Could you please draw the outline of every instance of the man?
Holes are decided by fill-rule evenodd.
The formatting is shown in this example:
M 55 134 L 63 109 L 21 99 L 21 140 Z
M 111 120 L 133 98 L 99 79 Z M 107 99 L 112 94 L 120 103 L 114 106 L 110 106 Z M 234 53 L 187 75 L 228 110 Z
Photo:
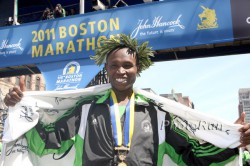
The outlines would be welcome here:
M 57 4 L 54 10 L 53 14 L 54 18 L 66 17 L 64 16 L 66 16 L 66 12 L 65 9 L 60 5 L 62 4 Z
M 222 165 L 232 161 L 238 154 L 238 149 L 221 149 L 209 143 L 202 143 L 190 137 L 173 123 L 173 119 L 174 115 L 164 111 L 160 104 L 134 91 L 133 86 L 137 75 L 151 65 L 150 56 L 154 56 L 152 50 L 148 48 L 146 42 L 139 46 L 136 40 L 124 35 L 120 35 L 120 38 L 116 37 L 108 40 L 104 40 L 101 47 L 97 49 L 96 56 L 92 57 L 98 65 L 105 63 L 105 67 L 112 87 L 103 95 L 95 95 L 81 100 L 63 116 L 55 122 L 46 126 L 39 122 L 36 127 L 27 132 L 26 136 L 30 149 L 35 153 L 40 156 L 52 153 L 62 154 L 66 154 L 73 145 L 76 147 L 74 166 L 82 165 L 93 166 L 111 166 L 116 165 L 120 166 L 127 165 L 133 166 L 156 165 L 162 165 L 164 154 L 166 154 L 178 165 L 211 165 L 215 164 Z M 5 103 L 9 106 L 14 105 L 21 100 L 23 94 L 18 88 L 14 88 L 5 98 Z M 250 143 L 249 125 L 245 124 L 241 129 L 241 147 Z M 236 122 L 243 124 L 244 115 Z M 158 119 L 163 119 L 167 124 L 160 124 Z
M 54 19 L 53 12 L 51 12 L 51 11 L 47 6 L 43 13 L 41 19 L 41 20 L 45 20 Z

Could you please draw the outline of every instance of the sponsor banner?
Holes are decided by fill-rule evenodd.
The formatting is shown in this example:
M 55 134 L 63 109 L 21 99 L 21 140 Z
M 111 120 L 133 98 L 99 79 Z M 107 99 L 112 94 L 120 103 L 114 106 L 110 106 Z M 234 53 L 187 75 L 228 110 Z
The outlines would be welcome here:
M 233 31 L 234 37 L 235 39 L 250 38 L 250 0 L 231 0 L 232 19 L 233 25 Z
M 194 0 L 186 0 L 184 1 L 166 1 L 143 4 L 101 11 L 51 20 L 42 21 L 10 27 L 0 29 L 0 58 L 1 62 L 0 67 L 51 62 L 76 59 L 88 59 L 90 55 L 94 55 L 94 49 L 100 45 L 100 38 L 108 38 L 113 35 L 122 33 L 129 34 L 141 41 L 149 41 L 151 47 L 155 50 L 159 50 L 179 47 L 221 42 L 232 41 L 233 39 L 231 16 L 231 11 L 230 0 L 223 0 L 219 1 L 213 0 L 204 0 L 200 1 Z
M 79 59 L 81 60 L 64 61 L 49 63 L 43 64 L 39 64 L 37 65 L 43 75 L 45 79 L 46 85 L 46 90 L 53 91 L 69 90 L 73 90 L 81 88 L 85 88 L 93 78 L 103 67 L 103 66 L 98 67 L 100 66 L 95 65 L 93 61 L 89 59 Z

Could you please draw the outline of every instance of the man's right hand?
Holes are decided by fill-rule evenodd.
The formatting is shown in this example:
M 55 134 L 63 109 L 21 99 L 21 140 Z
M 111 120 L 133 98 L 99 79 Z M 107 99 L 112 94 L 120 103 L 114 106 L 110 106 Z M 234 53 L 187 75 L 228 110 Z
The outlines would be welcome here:
M 20 102 L 23 96 L 23 93 L 21 92 L 25 91 L 25 75 L 21 75 L 20 78 L 20 80 L 19 85 L 20 89 L 17 87 L 16 87 L 9 89 L 9 93 L 7 94 L 6 95 L 4 99 L 4 102 L 6 106 L 14 106 L 19 102 Z
M 16 103 L 20 102 L 23 96 L 23 94 L 21 90 L 17 87 L 13 87 L 15 88 L 11 88 L 9 91 L 9 93 L 7 93 L 4 99 L 4 102 L 6 106 L 15 106 L 16 104 Z

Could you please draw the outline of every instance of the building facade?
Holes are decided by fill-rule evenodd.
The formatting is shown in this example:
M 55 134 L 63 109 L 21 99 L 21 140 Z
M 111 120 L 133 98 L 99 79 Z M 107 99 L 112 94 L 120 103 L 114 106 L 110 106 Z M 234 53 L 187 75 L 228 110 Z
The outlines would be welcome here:
M 41 74 L 33 74 L 35 75 L 30 75 L 20 76 L 14 77 L 0 78 L 0 85 L 1 93 L 5 96 L 9 91 L 9 89 L 14 87 L 15 86 L 19 86 L 21 77 L 24 77 L 25 83 L 25 90 L 28 91 L 44 91 L 46 87 L 45 86 L 45 81 Z
M 160 94 L 160 96 L 173 100 L 189 107 L 193 109 L 194 109 L 194 105 L 193 103 L 188 96 L 182 96 L 182 93 L 175 93 L 173 89 L 170 94 Z M 145 88 L 142 90 L 145 90 L 151 93 L 158 94 L 156 93 L 150 88 Z
M 238 92 L 239 96 L 239 103 L 238 107 L 239 115 L 240 116 L 242 112 L 245 112 L 246 116 L 245 118 L 245 122 L 250 123 L 250 88 L 241 88 L 241 90 L 240 88 Z
M 182 93 L 175 93 L 175 92 L 173 89 L 170 94 L 160 94 L 160 96 L 173 100 L 189 107 L 193 109 L 194 109 L 194 105 L 192 101 L 190 100 L 189 96 L 182 96 Z

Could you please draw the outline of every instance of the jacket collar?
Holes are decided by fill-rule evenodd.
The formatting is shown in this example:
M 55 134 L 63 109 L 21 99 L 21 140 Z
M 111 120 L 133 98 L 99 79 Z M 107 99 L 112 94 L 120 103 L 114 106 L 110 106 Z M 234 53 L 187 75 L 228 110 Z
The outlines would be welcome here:
M 138 105 L 148 106 L 149 104 L 149 99 L 140 94 L 135 94 L 135 104 Z M 97 104 L 101 104 L 106 102 L 109 98 L 111 93 L 111 89 L 108 89 L 106 93 L 96 101 Z

